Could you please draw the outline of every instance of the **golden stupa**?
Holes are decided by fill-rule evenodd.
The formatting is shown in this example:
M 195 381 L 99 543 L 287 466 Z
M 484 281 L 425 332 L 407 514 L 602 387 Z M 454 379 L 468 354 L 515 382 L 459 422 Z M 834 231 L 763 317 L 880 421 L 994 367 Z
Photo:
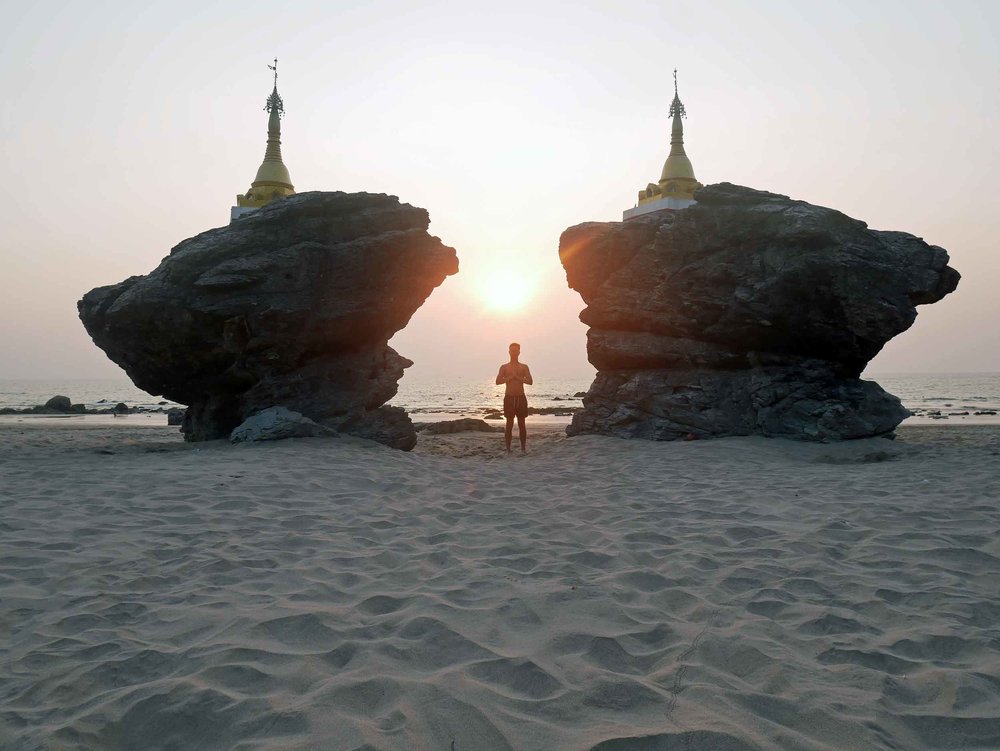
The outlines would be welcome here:
M 675 68 L 674 73 L 675 95 L 670 107 L 669 115 L 672 119 L 670 151 L 662 170 L 658 183 L 650 183 L 638 193 L 638 203 L 634 208 L 626 210 L 622 215 L 625 220 L 638 216 L 664 210 L 673 210 L 682 209 L 695 203 L 694 191 L 702 186 L 695 177 L 693 167 L 684 149 L 682 118 L 686 118 L 686 111 L 679 97 L 677 86 L 677 72 Z
M 267 100 L 264 110 L 269 113 L 267 143 L 264 158 L 247 193 L 237 195 L 237 205 L 231 209 L 231 220 L 265 205 L 277 199 L 296 194 L 288 170 L 282 160 L 280 144 L 280 118 L 284 113 L 283 102 L 277 91 L 277 58 L 272 66 L 268 66 L 274 73 L 274 88 Z

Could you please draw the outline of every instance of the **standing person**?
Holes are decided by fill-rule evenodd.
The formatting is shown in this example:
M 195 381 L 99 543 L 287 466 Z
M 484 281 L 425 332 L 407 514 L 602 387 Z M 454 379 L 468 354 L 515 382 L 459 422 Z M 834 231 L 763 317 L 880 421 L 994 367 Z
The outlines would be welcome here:
M 517 342 L 509 345 L 510 362 L 501 365 L 496 380 L 496 384 L 506 383 L 504 401 L 504 415 L 506 419 L 505 438 L 506 449 L 509 454 L 511 449 L 513 426 L 513 419 L 517 417 L 519 436 L 522 453 L 526 453 L 526 432 L 525 421 L 528 411 L 527 399 L 524 390 L 524 385 L 533 385 L 533 380 L 529 369 L 526 364 L 519 362 L 520 346 Z

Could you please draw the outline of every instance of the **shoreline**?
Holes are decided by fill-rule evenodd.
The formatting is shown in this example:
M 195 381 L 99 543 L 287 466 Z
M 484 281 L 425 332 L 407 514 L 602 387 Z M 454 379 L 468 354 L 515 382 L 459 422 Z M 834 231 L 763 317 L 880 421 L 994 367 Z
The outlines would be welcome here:
M 137 412 L 116 417 L 112 414 L 12 414 L 0 415 L 0 425 L 14 423 L 32 424 L 37 421 L 70 424 L 121 425 L 136 424 L 152 426 L 167 426 L 167 412 Z M 970 415 L 945 418 L 911 417 L 903 421 L 897 429 L 927 427 L 1000 426 L 1000 416 L 978 416 Z M 501 426 L 506 422 L 502 419 L 484 418 L 479 414 L 468 412 L 407 413 L 415 425 L 467 418 L 482 419 L 490 425 Z M 568 425 L 573 417 L 564 415 L 529 415 L 527 425 L 532 426 Z

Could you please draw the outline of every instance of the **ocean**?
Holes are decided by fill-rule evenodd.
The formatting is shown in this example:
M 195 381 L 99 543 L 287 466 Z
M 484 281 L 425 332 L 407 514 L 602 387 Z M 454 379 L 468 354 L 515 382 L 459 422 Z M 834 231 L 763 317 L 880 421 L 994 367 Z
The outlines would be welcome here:
M 907 423 L 939 422 L 944 423 L 1000 423 L 1000 373 L 958 373 L 954 374 L 879 374 L 866 376 L 897 396 L 914 415 Z M 167 409 L 178 404 L 139 390 L 126 378 L 97 380 L 0 380 L 0 407 L 25 408 L 44 403 L 53 395 L 66 395 L 75 403 L 84 403 L 90 410 L 111 407 L 120 402 L 148 410 Z M 481 416 L 484 411 L 502 405 L 502 387 L 488 380 L 416 381 L 403 377 L 397 396 L 389 403 L 407 409 L 419 422 L 463 416 Z M 589 388 L 592 377 L 584 376 L 577 379 L 537 379 L 535 385 L 529 388 L 529 401 L 532 407 L 569 408 L 582 405 L 578 395 Z

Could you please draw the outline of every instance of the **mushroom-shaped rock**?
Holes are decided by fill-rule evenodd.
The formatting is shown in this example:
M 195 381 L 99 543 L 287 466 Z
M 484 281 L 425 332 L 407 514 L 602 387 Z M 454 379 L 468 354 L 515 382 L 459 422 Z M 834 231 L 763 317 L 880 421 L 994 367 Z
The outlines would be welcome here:
M 889 339 L 910 327 L 916 316 L 915 306 L 936 302 L 956 288 L 960 275 L 948 265 L 948 252 L 909 234 L 875 230 L 836 211 L 778 195 L 724 183 L 699 189 L 694 207 L 640 217 L 624 223 L 585 223 L 564 231 L 559 250 L 569 286 L 580 293 L 587 306 L 580 315 L 588 330 L 588 357 L 599 373 L 567 432 L 661 439 L 755 434 L 815 440 L 834 440 L 890 434 L 908 414 L 897 398 L 858 376 Z
M 410 363 L 386 344 L 444 279 L 459 270 L 455 251 L 428 233 L 429 219 L 426 210 L 401 203 L 395 196 L 311 191 L 274 202 L 228 225 L 183 241 L 150 274 L 92 290 L 78 304 L 81 320 L 96 344 L 144 390 L 189 406 L 182 427 L 187 441 L 224 438 L 247 418 L 270 407 L 284 406 L 321 425 L 407 450 L 417 442 L 411 421 L 401 409 L 382 406 L 396 394 L 398 380 Z

